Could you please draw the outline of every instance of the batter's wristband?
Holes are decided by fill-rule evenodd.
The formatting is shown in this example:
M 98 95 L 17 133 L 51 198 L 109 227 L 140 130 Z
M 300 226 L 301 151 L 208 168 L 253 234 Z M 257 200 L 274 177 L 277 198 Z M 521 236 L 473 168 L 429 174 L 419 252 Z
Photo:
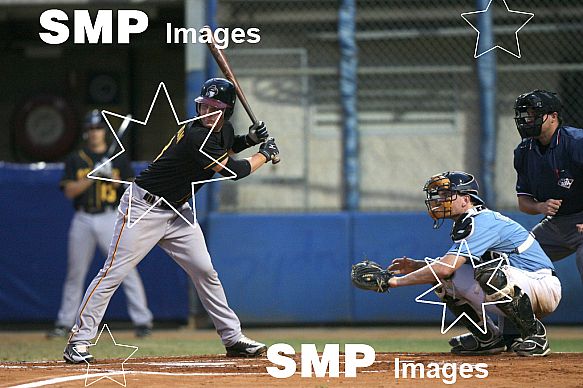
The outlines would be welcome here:
M 253 144 L 249 144 L 247 137 L 247 135 L 236 135 L 234 141 L 232 148 L 233 152 L 238 153 L 244 150 L 253 146 Z
M 251 173 L 251 166 L 249 162 L 245 159 L 241 160 L 236 160 L 232 158 L 229 158 L 226 164 L 227 170 L 225 167 L 218 172 L 225 177 L 232 177 L 232 173 L 229 170 L 233 171 L 236 175 L 235 180 L 243 178 L 247 176 Z

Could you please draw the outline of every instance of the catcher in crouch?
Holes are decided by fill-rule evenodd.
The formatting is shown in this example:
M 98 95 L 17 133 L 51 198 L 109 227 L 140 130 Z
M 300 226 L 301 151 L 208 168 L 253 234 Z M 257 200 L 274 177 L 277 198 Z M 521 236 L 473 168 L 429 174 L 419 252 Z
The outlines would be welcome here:
M 483 201 L 478 195 L 478 183 L 472 175 L 465 172 L 453 171 L 432 176 L 425 184 L 426 204 L 429 214 L 434 219 L 434 228 L 438 229 L 446 218 L 454 219 L 451 235 L 454 244 L 443 256 L 428 264 L 424 261 L 404 257 L 395 259 L 386 270 L 374 262 L 366 261 L 353 265 L 351 275 L 353 283 L 360 288 L 386 293 L 390 288 L 420 284 L 437 284 L 436 276 L 442 284 L 436 289 L 437 295 L 457 317 L 465 313 L 475 324 L 466 319 L 462 320 L 470 333 L 450 338 L 451 353 L 471 355 L 496 354 L 506 350 L 506 346 L 499 329 L 488 314 L 501 314 L 514 323 L 520 332 L 521 338 L 514 342 L 510 349 L 521 356 L 544 356 L 551 353 L 545 328 L 539 319 L 555 310 L 561 298 L 561 284 L 554 272 L 553 264 L 532 235 L 516 222 L 501 214 L 486 208 Z M 486 302 L 492 302 L 486 308 L 485 323 L 483 319 L 482 304 Z

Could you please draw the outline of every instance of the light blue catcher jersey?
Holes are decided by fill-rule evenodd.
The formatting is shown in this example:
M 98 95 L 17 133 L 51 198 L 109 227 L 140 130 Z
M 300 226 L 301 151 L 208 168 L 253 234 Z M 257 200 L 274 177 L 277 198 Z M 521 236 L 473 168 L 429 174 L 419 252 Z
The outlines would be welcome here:
M 513 220 L 497 212 L 485 208 L 481 210 L 472 209 L 468 212 L 473 221 L 471 232 L 464 240 L 456 241 L 449 250 L 447 254 L 459 254 L 466 257 L 472 257 L 476 266 L 485 261 L 480 257 L 488 251 L 500 252 L 508 254 L 509 264 L 514 267 L 529 271 L 534 271 L 547 268 L 554 271 L 554 266 L 537 241 L 533 239 L 530 233 L 519 224 Z

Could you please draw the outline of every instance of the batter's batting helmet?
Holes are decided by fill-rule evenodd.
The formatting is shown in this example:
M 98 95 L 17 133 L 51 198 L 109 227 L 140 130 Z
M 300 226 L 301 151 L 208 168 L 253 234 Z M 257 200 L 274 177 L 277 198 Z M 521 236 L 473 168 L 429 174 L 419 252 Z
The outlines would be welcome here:
M 106 128 L 106 124 L 99 110 L 95 109 L 89 112 L 88 112 L 85 118 L 83 126 L 85 130 L 92 129 L 100 128 L 104 129 Z
M 471 197 L 472 203 L 480 205 L 485 203 L 479 196 L 479 186 L 474 176 L 468 173 L 461 171 L 453 171 L 451 172 L 445 172 L 431 176 L 425 184 L 423 189 L 426 194 L 426 198 L 425 202 L 429 215 L 434 219 L 434 228 L 436 229 L 440 227 L 444 219 L 452 216 L 452 202 L 457 198 L 457 194 L 468 195 Z
M 222 78 L 211 78 L 203 84 L 200 94 L 195 100 L 197 104 L 197 111 L 198 113 L 198 108 L 201 103 L 220 109 L 225 109 L 224 115 L 225 119 L 229 119 L 232 115 L 236 100 L 236 93 L 235 86 L 229 80 Z
M 516 99 L 514 107 L 515 113 L 514 119 L 518 130 L 522 138 L 526 138 L 540 136 L 543 122 L 543 116 L 550 113 L 557 112 L 560 121 L 561 102 L 556 93 L 543 90 L 534 90 L 534 91 L 522 94 Z

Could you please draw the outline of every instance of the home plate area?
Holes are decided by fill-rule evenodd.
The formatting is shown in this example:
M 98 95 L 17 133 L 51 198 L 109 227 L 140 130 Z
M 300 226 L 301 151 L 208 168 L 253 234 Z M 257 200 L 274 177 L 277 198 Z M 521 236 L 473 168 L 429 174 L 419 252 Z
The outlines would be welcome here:
M 577 386 L 583 373 L 583 353 L 554 353 L 544 358 L 521 358 L 509 353 L 496 356 L 480 357 L 455 356 L 448 353 L 377 353 L 374 363 L 368 367 L 358 369 L 356 377 L 344 377 L 344 356 L 340 357 L 340 377 L 332 377 L 327 373 L 325 377 L 308 377 L 301 377 L 301 360 L 299 355 L 293 357 L 296 362 L 296 374 L 286 379 L 273 378 L 267 371 L 266 367 L 279 367 L 265 358 L 253 359 L 235 359 L 217 355 L 178 357 L 154 357 L 130 359 L 122 364 L 123 360 L 112 359 L 96 361 L 87 370 L 87 364 L 71 365 L 61 361 L 39 362 L 12 362 L 0 364 L 0 387 L 70 387 L 99 386 L 158 387 L 162 386 L 185 387 L 202 386 L 304 386 L 308 387 L 355 386 L 442 386 L 446 385 L 469 386 L 507 387 L 510 383 L 521 386 Z M 475 364 L 486 363 L 487 376 L 461 372 L 461 364 Z M 405 373 L 403 365 L 410 365 Z M 395 371 L 397 365 L 400 371 Z

